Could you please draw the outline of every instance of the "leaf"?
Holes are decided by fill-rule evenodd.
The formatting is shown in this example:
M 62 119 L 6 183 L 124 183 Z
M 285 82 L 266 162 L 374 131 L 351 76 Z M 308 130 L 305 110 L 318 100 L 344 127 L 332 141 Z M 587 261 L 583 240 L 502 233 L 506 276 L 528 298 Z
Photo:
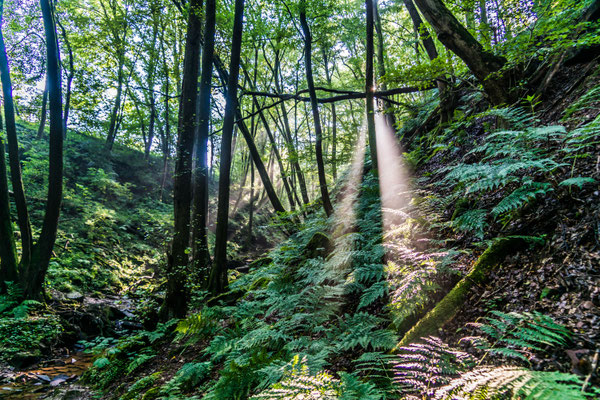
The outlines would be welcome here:
M 559 183 L 560 186 L 571 186 L 575 185 L 579 187 L 580 189 L 586 184 L 592 184 L 596 183 L 596 180 L 592 178 L 588 177 L 575 177 L 567 179 Z

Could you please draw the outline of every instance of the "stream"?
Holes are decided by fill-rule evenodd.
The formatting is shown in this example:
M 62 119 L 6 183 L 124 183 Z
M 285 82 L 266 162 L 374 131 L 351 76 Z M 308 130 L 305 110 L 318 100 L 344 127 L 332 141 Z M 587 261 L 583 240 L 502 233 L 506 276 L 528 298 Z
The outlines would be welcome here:
M 79 377 L 93 364 L 92 355 L 81 352 L 77 352 L 62 358 L 44 362 L 42 367 L 21 371 L 3 373 L 3 379 L 10 381 L 0 385 L 0 399 L 14 400 L 19 399 L 62 399 L 69 400 L 86 399 L 90 393 L 87 389 L 76 384 Z
M 85 386 L 78 383 L 79 378 L 93 363 L 93 355 L 83 351 L 83 347 L 76 344 L 73 351 L 65 350 L 61 356 L 44 360 L 28 368 L 20 369 L 8 368 L 4 370 L 0 368 L 0 400 L 35 400 L 39 399 L 52 400 L 81 400 L 95 398 L 92 391 Z M 65 319 L 69 321 L 76 330 L 80 332 L 80 339 L 89 340 L 98 336 L 105 336 L 119 337 L 130 334 L 142 328 L 132 311 L 134 308 L 131 299 L 114 296 L 108 296 L 101 299 L 81 296 L 76 306 L 71 303 L 67 306 L 55 305 L 55 310 Z M 52 357 L 49 353 L 46 357 Z

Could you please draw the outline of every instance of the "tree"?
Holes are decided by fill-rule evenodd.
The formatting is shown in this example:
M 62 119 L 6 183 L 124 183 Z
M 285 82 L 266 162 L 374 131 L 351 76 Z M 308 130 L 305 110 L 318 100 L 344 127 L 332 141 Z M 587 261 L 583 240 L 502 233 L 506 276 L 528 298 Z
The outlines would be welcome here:
M 374 70 L 373 66 L 374 48 L 373 37 L 374 39 L 374 13 L 373 0 L 365 0 L 366 12 L 366 70 L 365 74 L 366 78 L 365 86 L 366 100 L 366 110 L 367 128 L 370 152 L 373 169 L 377 169 L 378 165 L 377 155 L 376 138 L 374 112 Z
M 47 79 L 50 119 L 48 192 L 41 232 L 37 241 L 33 246 L 26 199 L 24 193 L 20 170 L 12 90 L 12 86 L 3 36 L 0 28 L 0 76 L 2 83 L 7 135 L 9 142 L 9 156 L 11 168 L 11 175 L 21 236 L 22 255 L 18 268 L 16 268 L 15 241 L 11 231 L 8 204 L 8 192 L 4 159 L 4 145 L 0 144 L 1 155 L 0 160 L 0 237 L 0 256 L 2 260 L 0 267 L 0 276 L 18 281 L 27 299 L 43 299 L 43 284 L 56 238 L 62 197 L 63 151 L 63 126 L 60 59 L 55 25 L 49 0 L 40 0 L 46 41 Z M 0 19 L 3 11 L 3 1 L 0 0 Z
M 440 42 L 462 59 L 482 85 L 493 104 L 498 105 L 510 102 L 507 80 L 497 74 L 507 61 L 503 58 L 487 51 L 483 47 L 467 30 L 448 9 L 441 0 L 415 0 L 416 4 L 426 19 L 434 29 Z
M 182 91 L 180 99 L 177 147 L 177 155 L 174 176 L 174 232 L 170 255 L 167 267 L 167 292 L 160 312 L 162 320 L 184 317 L 187 311 L 187 295 L 186 282 L 189 256 L 192 191 L 192 158 L 196 125 L 197 93 L 200 56 L 201 8 L 201 0 L 192 0 L 189 7 L 185 51 Z
M 404 0 L 404 3 L 408 11 L 414 26 L 415 30 L 418 34 L 429 58 L 432 61 L 438 58 L 438 53 L 434 42 L 423 22 L 412 0 Z M 442 124 L 451 120 L 454 112 L 452 104 L 453 103 L 449 89 L 447 84 L 442 77 L 435 80 L 436 82 L 440 98 L 440 121 Z
M 40 0 L 46 40 L 47 58 L 47 77 L 50 120 L 48 192 L 45 213 L 41 231 L 38 240 L 32 250 L 31 262 L 23 266 L 21 281 L 26 298 L 39 298 L 42 292 L 43 284 L 56 238 L 61 205 L 62 201 L 63 177 L 63 139 L 64 139 L 62 110 L 62 92 L 60 58 L 56 28 L 52 7 L 49 0 Z
M 231 46 L 231 55 L 227 88 L 225 112 L 223 122 L 219 176 L 219 192 L 217 216 L 217 225 L 215 239 L 215 245 L 214 262 L 210 273 L 208 289 L 213 294 L 223 293 L 227 286 L 227 240 L 229 205 L 230 185 L 231 153 L 233 131 L 238 107 L 237 93 L 240 63 L 243 28 L 243 22 L 244 0 L 235 0 L 235 5 L 233 31 Z
M 300 21 L 304 38 L 304 52 L 306 75 L 315 130 L 315 155 L 317 164 L 319 185 L 324 209 L 327 216 L 329 216 L 333 213 L 333 209 L 329 195 L 325 173 L 322 151 L 322 128 L 314 82 L 312 67 L 312 36 L 307 22 L 306 13 L 306 1 L 302 0 L 300 4 Z
M 210 262 L 210 254 L 208 248 L 206 223 L 208 215 L 208 168 L 207 161 L 209 128 L 211 109 L 211 86 L 213 70 L 213 60 L 215 36 L 216 14 L 216 0 L 206 0 L 205 15 L 204 42 L 202 52 L 202 69 L 199 92 L 199 126 L 197 131 L 195 148 L 196 160 L 193 219 L 193 257 L 195 270 L 199 272 L 207 269 Z M 203 276 L 202 280 L 208 278 Z

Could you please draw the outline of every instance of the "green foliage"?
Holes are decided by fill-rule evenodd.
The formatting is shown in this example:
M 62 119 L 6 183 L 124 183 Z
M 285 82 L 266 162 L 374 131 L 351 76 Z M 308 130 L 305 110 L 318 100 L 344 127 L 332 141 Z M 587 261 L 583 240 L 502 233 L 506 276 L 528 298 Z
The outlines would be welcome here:
M 131 150 L 116 152 L 107 157 L 103 141 L 69 131 L 69 140 L 65 142 L 65 181 L 63 205 L 53 258 L 50 263 L 47 275 L 47 288 L 67 293 L 77 291 L 82 293 L 108 290 L 112 288 L 123 289 L 136 281 L 145 274 L 147 266 L 158 266 L 171 230 L 172 206 L 159 201 L 160 171 L 157 164 L 148 164 L 142 153 Z M 34 228 L 41 225 L 47 188 L 47 141 L 34 139 L 36 133 L 20 124 L 20 144 L 23 148 L 23 179 L 31 205 L 31 217 Z
M 488 399 L 492 400 L 509 399 L 542 399 L 553 398 L 580 399 L 592 398 L 598 394 L 596 389 L 586 393 L 581 391 L 582 383 L 581 378 L 573 374 L 545 371 L 534 371 L 520 367 L 498 367 L 481 365 L 486 356 L 490 355 L 503 357 L 507 356 L 527 360 L 525 354 L 543 350 L 542 346 L 565 346 L 571 336 L 568 330 L 555 322 L 549 317 L 536 312 L 519 314 L 514 312 L 508 313 L 493 311 L 494 317 L 487 318 L 485 323 L 472 324 L 485 333 L 485 337 L 468 337 L 461 339 L 473 343 L 486 353 L 478 359 L 448 346 L 436 338 L 424 338 L 424 344 L 414 344 L 401 348 L 397 359 L 392 362 L 397 373 L 394 381 L 408 391 L 412 391 L 437 399 Z
M 475 362 L 469 354 L 453 349 L 436 337 L 423 338 L 424 343 L 420 344 L 415 343 L 401 348 L 398 357 L 394 362 L 395 373 L 394 382 L 406 391 L 432 395 L 437 387 L 450 383 L 460 372 L 467 371 Z
M 528 369 L 515 367 L 480 367 L 464 373 L 460 377 L 455 379 L 448 385 L 436 391 L 435 399 L 466 399 L 470 400 L 483 399 L 497 400 L 504 399 L 518 400 L 527 399 L 553 399 L 551 398 L 574 400 L 582 400 L 596 397 L 600 392 L 586 393 L 581 391 L 582 380 L 579 376 L 568 373 L 541 371 L 533 371 Z
M 527 361 L 527 356 L 532 350 L 541 351 L 541 346 L 563 346 L 567 344 L 570 338 L 570 332 L 551 318 L 537 312 L 525 313 L 505 313 L 497 311 L 492 311 L 493 317 L 487 317 L 485 323 L 471 323 L 484 333 L 486 337 L 467 337 L 460 340 L 472 342 L 477 347 L 491 354 L 514 357 Z
M 516 128 L 515 130 L 501 130 L 488 134 L 483 141 L 466 154 L 465 159 L 477 158 L 479 162 L 462 162 L 440 169 L 444 175 L 437 185 L 449 185 L 454 188 L 454 199 L 465 199 L 477 208 L 468 210 L 458 210 L 449 226 L 460 232 L 466 232 L 481 240 L 490 221 L 498 220 L 505 224 L 511 221 L 524 206 L 538 199 L 551 195 L 563 186 L 582 186 L 596 181 L 589 177 L 575 177 L 563 180 L 557 185 L 556 178 L 562 167 L 568 166 L 567 161 L 590 156 L 590 151 L 597 142 L 600 131 L 598 123 L 594 122 L 568 132 L 565 127 L 556 125 L 538 127 L 532 126 L 535 122 L 529 114 L 518 108 L 491 109 L 472 118 L 482 118 L 493 116 Z M 499 191 L 503 191 L 501 199 L 497 200 Z M 487 207 L 488 203 L 493 203 L 491 207 Z
M 211 369 L 211 362 L 201 362 L 199 363 L 185 363 L 174 376 L 174 377 L 161 387 L 162 398 L 169 399 L 177 399 L 180 394 L 191 391 L 195 387 L 199 385 L 207 376 Z

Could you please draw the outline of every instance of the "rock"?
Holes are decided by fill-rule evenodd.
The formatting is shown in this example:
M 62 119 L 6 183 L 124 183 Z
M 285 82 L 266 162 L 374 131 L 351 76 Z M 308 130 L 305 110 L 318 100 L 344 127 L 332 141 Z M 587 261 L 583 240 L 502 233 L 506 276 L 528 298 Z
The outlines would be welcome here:
M 50 387 L 51 386 L 55 387 L 69 380 L 69 376 L 61 374 L 61 375 L 56 376 L 50 383 Z
M 65 296 L 67 299 L 79 302 L 83 302 L 84 298 L 84 295 L 79 292 L 75 291 L 69 293 Z
M 46 376 L 48 375 L 41 374 L 40 375 L 36 375 L 36 378 L 40 381 L 47 383 L 50 383 L 51 381 L 50 377 Z
M 23 369 L 28 367 L 37 362 L 40 358 L 38 355 L 26 352 L 20 352 L 13 355 L 8 361 L 10 365 L 18 369 Z

